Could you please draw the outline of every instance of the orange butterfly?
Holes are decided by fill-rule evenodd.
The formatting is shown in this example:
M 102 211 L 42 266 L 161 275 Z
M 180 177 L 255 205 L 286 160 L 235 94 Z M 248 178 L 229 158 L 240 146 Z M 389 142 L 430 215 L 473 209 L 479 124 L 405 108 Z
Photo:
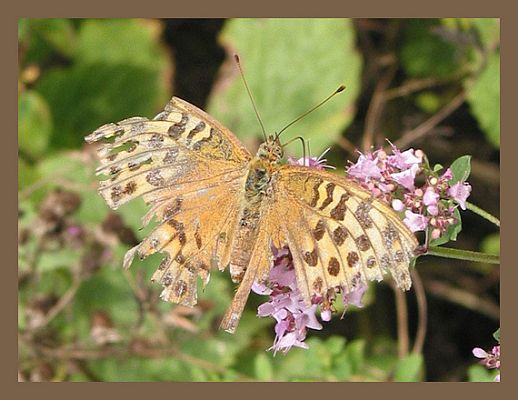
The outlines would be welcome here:
M 338 292 L 348 293 L 369 280 L 380 280 L 389 271 L 399 288 L 407 290 L 411 284 L 408 269 L 418 243 L 415 237 L 390 207 L 372 197 L 370 193 L 351 180 L 320 170 L 303 166 L 282 165 L 283 150 L 278 135 L 268 137 L 253 157 L 230 131 L 206 113 L 181 99 L 173 97 L 164 110 L 151 120 L 139 117 L 104 125 L 85 138 L 87 142 L 102 142 L 98 151 L 102 164 L 96 171 L 110 178 L 101 182 L 99 191 L 113 210 L 140 195 L 150 207 L 142 222 L 147 225 L 154 216 L 159 224 L 140 244 L 128 251 L 124 259 L 124 267 L 128 268 L 135 254 L 142 259 L 157 252 L 167 254 L 152 277 L 163 285 L 162 300 L 193 306 L 197 301 L 197 276 L 207 285 L 212 268 L 223 270 L 229 266 L 232 280 L 240 285 L 221 323 L 221 327 L 230 333 L 235 331 L 254 281 L 266 282 L 272 261 L 272 245 L 279 249 L 287 243 L 293 257 L 298 287 L 309 305 L 315 294 L 330 299 Z

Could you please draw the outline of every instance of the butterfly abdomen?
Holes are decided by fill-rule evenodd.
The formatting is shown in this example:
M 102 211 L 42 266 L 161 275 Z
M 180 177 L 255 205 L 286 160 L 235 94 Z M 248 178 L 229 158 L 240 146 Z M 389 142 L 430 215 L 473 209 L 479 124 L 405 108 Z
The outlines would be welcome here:
M 257 159 L 252 162 L 245 182 L 244 195 L 242 199 L 239 213 L 239 217 L 237 221 L 236 234 L 232 244 L 232 249 L 230 263 L 230 271 L 232 279 L 235 283 L 241 281 L 249 263 L 256 241 L 261 218 L 261 207 L 271 175 L 270 172 L 271 168 L 266 162 Z

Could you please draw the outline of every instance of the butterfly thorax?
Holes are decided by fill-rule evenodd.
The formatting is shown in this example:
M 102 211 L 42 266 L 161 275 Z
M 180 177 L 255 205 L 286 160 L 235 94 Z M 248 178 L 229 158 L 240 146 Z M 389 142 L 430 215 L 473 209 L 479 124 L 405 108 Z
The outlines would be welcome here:
M 267 194 L 273 174 L 279 169 L 283 153 L 279 140 L 270 135 L 267 141 L 261 144 L 256 155 L 252 160 L 249 165 L 248 173 L 246 178 L 244 196 L 241 202 L 240 211 L 231 260 L 231 265 L 230 269 L 233 280 L 239 282 L 247 268 L 258 231 L 261 217 L 262 202 Z
M 272 175 L 278 168 L 283 155 L 282 147 L 278 139 L 273 136 L 269 136 L 267 140 L 260 145 L 256 155 L 250 164 L 245 186 L 245 198 L 247 202 L 255 204 L 261 202 Z

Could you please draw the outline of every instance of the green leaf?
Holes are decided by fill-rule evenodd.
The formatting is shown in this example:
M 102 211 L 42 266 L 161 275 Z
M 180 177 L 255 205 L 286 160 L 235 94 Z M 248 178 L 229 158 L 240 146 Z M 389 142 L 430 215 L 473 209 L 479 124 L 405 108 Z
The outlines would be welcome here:
M 19 22 L 19 41 L 23 43 L 25 50 L 21 61 L 21 65 L 33 64 L 40 65 L 55 62 L 56 56 L 72 58 L 75 52 L 76 44 L 76 33 L 71 19 L 43 19 L 25 18 Z
M 424 111 L 430 114 L 432 114 L 438 111 L 442 104 L 442 98 L 436 93 L 429 91 L 418 94 L 416 97 L 416 104 Z
M 20 191 L 29 186 L 38 180 L 39 176 L 38 172 L 36 171 L 35 167 L 29 164 L 22 159 L 18 157 L 18 187 L 19 191 Z
M 18 318 L 18 327 L 19 331 L 24 331 L 27 325 L 27 323 L 25 311 L 25 304 L 23 304 L 19 299 L 18 304 L 18 314 L 17 312 Z
M 61 295 L 65 293 L 65 291 L 69 289 L 72 283 L 72 269 L 68 265 L 61 268 L 56 268 L 51 272 L 43 273 L 39 279 L 38 284 L 38 293 L 41 293 L 57 295 Z
M 203 382 L 208 380 L 207 373 L 202 368 L 191 365 L 189 367 L 192 378 L 191 379 L 192 382 Z
M 466 155 L 458 158 L 451 164 L 450 168 L 453 175 L 452 179 L 450 179 L 449 184 L 452 185 L 458 182 L 465 182 L 469 176 L 471 171 L 471 155 Z
M 359 91 L 361 60 L 355 46 L 354 29 L 351 20 L 337 19 L 236 19 L 227 21 L 221 35 L 221 41 L 228 50 L 239 54 L 250 88 L 268 133 L 281 130 L 284 126 L 322 100 L 342 84 L 348 88 L 324 106 L 301 120 L 283 135 L 283 143 L 298 135 L 310 142 L 312 153 L 318 155 L 327 147 L 331 146 L 352 120 L 354 113 L 354 104 Z M 234 74 L 231 80 L 217 85 L 209 100 L 209 112 L 249 144 L 262 135 L 248 95 L 238 74 Z M 302 150 L 294 144 L 287 152 L 302 154 Z M 231 69 L 236 71 L 236 67 L 232 64 Z
M 470 18 L 469 20 L 475 29 L 484 48 L 488 49 L 496 43 L 500 43 L 500 23 L 499 19 L 495 18 Z
M 459 63 L 456 57 L 455 46 L 447 42 L 433 31 L 441 26 L 440 21 L 433 19 L 411 19 L 405 21 L 405 25 L 400 54 L 401 62 L 407 74 L 414 78 L 437 77 L 445 77 L 450 76 L 456 72 L 459 67 Z
M 83 137 L 104 123 L 117 121 L 129 117 L 139 115 L 150 117 L 163 107 L 166 100 L 164 96 L 165 91 L 162 83 L 160 74 L 149 68 L 127 64 L 100 64 L 81 64 L 74 67 L 63 69 L 55 69 L 47 73 L 39 82 L 37 89 L 47 100 L 51 108 L 55 124 L 53 129 L 52 142 L 53 147 L 79 147 L 85 142 Z
M 433 172 L 437 173 L 443 169 L 444 168 L 442 164 L 436 163 L 438 164 L 435 164 L 433 168 Z
M 347 379 L 353 372 L 350 358 L 351 354 L 347 352 L 345 345 L 345 338 L 337 336 L 332 336 L 324 340 L 316 337 L 311 337 L 306 340 L 309 349 L 292 348 L 286 355 L 278 353 L 274 361 L 279 380 L 326 380 Z
M 43 155 L 47 148 L 52 128 L 52 122 L 49 108 L 44 98 L 36 92 L 31 90 L 26 90 L 21 93 L 18 100 L 18 138 L 19 148 L 22 154 L 26 154 L 31 157 L 37 157 Z
M 48 71 L 40 80 L 36 88 L 47 100 L 50 106 L 55 124 L 52 136 L 52 146 L 57 147 L 78 147 L 82 145 L 84 136 L 102 124 L 138 115 L 151 117 L 163 108 L 168 96 L 166 84 L 169 69 L 168 58 L 165 51 L 159 44 L 159 31 L 157 23 L 138 20 L 86 20 L 81 26 L 78 38 L 76 63 L 69 68 L 55 68 Z
M 89 363 L 89 367 L 102 381 L 117 382 L 139 382 L 162 381 L 191 381 L 193 378 L 192 369 L 186 364 L 171 357 L 164 358 L 150 359 L 131 357 L 132 358 L 98 360 Z M 200 376 L 198 371 L 195 376 Z
M 446 243 L 450 241 L 456 241 L 458 235 L 462 230 L 462 222 L 460 213 L 458 208 L 456 208 L 453 214 L 453 216 L 457 221 L 455 224 L 449 225 L 447 230 L 440 238 L 436 239 L 430 241 L 430 246 L 438 246 Z
M 394 380 L 398 382 L 417 382 L 421 380 L 423 375 L 423 358 L 421 354 L 412 353 L 406 357 L 398 361 L 394 375 Z
M 500 327 L 498 330 L 493 333 L 493 336 L 495 339 L 496 340 L 500 343 Z
M 359 372 L 362 367 L 364 363 L 365 355 L 365 344 L 366 346 L 365 340 L 358 339 L 353 341 L 347 345 L 345 353 L 346 353 L 352 369 L 354 373 Z
M 346 381 L 350 379 L 354 372 L 352 364 L 350 359 L 347 354 L 344 353 L 340 355 L 335 359 L 335 364 L 332 371 L 338 380 L 342 381 Z
M 66 180 L 70 182 L 89 185 L 95 177 L 95 173 L 94 169 L 87 168 L 83 160 L 75 154 L 70 152 L 60 152 L 44 158 L 38 165 L 38 171 L 42 176 L 51 177 L 55 177 L 54 181 Z
M 138 232 L 143 233 L 140 231 L 142 228 L 142 218 L 145 214 L 148 209 L 143 199 L 139 198 L 132 201 L 122 206 L 118 211 L 118 212 L 123 218 L 125 222 L 134 232 Z M 102 200 L 101 196 L 99 196 L 101 199 Z
M 468 380 L 471 382 L 493 382 L 498 372 L 494 370 L 489 370 L 484 367 L 480 365 L 474 365 L 468 368 Z
M 496 52 L 490 56 L 486 65 L 475 82 L 468 81 L 464 83 L 468 92 L 467 101 L 470 106 L 472 113 L 477 120 L 480 127 L 485 134 L 488 141 L 496 148 L 500 148 L 500 52 Z
M 265 381 L 272 381 L 274 376 L 272 363 L 270 358 L 264 353 L 259 353 L 255 358 L 254 362 L 254 366 L 255 376 L 258 380 Z
M 372 363 L 375 359 L 377 366 L 384 370 L 392 370 L 398 360 L 396 354 L 397 342 L 393 339 L 387 336 L 381 335 L 376 335 L 373 339 L 369 340 L 369 363 Z
M 128 64 L 159 72 L 167 66 L 167 60 L 163 51 L 160 46 L 160 21 L 128 19 L 107 19 L 105 20 L 87 20 L 82 23 L 78 37 L 77 62 L 87 64 L 110 64 L 117 65 Z
M 46 42 L 56 51 L 68 57 L 72 57 L 75 51 L 76 39 L 75 31 L 71 19 L 56 19 L 48 18 L 46 19 L 31 19 L 30 22 L 31 29 Z
M 101 197 L 95 191 L 95 166 L 86 164 L 76 153 L 61 152 L 55 153 L 44 158 L 35 166 L 36 173 L 45 180 L 45 185 L 42 185 L 31 194 L 31 200 L 37 202 L 41 200 L 47 193 L 51 189 L 55 187 L 62 187 L 79 193 L 82 199 L 80 213 L 84 213 L 85 207 L 89 207 L 90 214 L 95 215 L 94 212 L 102 211 L 104 207 L 103 202 L 98 203 L 94 202 L 85 204 L 85 200 L 90 201 L 94 193 L 97 197 Z M 98 204 L 101 204 L 103 208 L 98 208 Z M 96 219 L 92 219 L 92 221 L 101 221 Z
M 495 233 L 484 237 L 480 246 L 482 252 L 489 254 L 496 255 L 500 255 L 500 235 L 499 233 Z
M 20 18 L 18 21 L 18 41 L 21 42 L 25 41 L 29 32 L 29 29 L 30 19 L 26 18 Z
M 81 253 L 74 249 L 67 248 L 63 248 L 55 251 L 46 251 L 41 253 L 38 265 L 38 270 L 43 273 L 51 271 L 62 268 L 69 268 L 78 262 L 81 256 Z
M 113 319 L 115 326 L 123 326 L 127 332 L 127 328 L 136 322 L 138 317 L 137 313 L 138 307 L 132 290 L 121 269 L 114 269 L 103 267 L 99 272 L 82 284 L 77 293 L 73 305 L 72 319 L 70 322 L 81 335 L 85 339 L 89 337 L 90 322 L 89 318 L 95 311 L 104 311 Z

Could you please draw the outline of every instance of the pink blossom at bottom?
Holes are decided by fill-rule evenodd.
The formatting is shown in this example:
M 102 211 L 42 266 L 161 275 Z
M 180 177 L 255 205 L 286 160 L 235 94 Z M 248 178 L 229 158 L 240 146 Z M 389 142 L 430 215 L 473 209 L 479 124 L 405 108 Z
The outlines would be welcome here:
M 256 294 L 269 295 L 269 300 L 258 307 L 258 317 L 273 317 L 276 322 L 274 343 L 269 350 L 273 350 L 275 355 L 279 350 L 285 353 L 293 347 L 308 348 L 304 341 L 307 335 L 308 329 L 321 330 L 323 327 L 317 317 L 317 310 L 320 309 L 320 320 L 329 321 L 333 315 L 331 309 L 334 299 L 325 299 L 321 296 L 313 296 L 311 305 L 307 305 L 298 287 L 294 266 L 288 249 L 275 250 L 275 248 L 273 252 L 276 257 L 269 274 L 268 282 L 261 283 L 255 282 L 251 288 Z M 351 304 L 362 308 L 362 297 L 368 286 L 361 285 L 355 290 L 343 295 L 343 301 L 346 306 Z
M 359 308 L 361 308 L 364 306 L 362 302 L 363 296 L 366 291 L 368 288 L 368 286 L 364 284 L 361 284 L 358 288 L 350 292 L 343 295 L 343 302 L 346 306 L 347 305 L 351 304 Z

